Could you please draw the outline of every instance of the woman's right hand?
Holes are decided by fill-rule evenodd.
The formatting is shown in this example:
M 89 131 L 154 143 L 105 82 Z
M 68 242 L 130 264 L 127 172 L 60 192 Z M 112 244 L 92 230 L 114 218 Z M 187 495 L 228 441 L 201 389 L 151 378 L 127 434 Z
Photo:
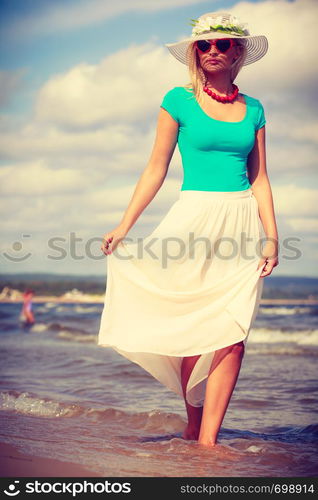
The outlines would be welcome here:
M 127 230 L 125 230 L 119 226 L 110 232 L 106 233 L 103 237 L 103 242 L 101 248 L 101 249 L 105 255 L 107 255 L 113 252 L 122 239 L 126 236 L 127 232 Z

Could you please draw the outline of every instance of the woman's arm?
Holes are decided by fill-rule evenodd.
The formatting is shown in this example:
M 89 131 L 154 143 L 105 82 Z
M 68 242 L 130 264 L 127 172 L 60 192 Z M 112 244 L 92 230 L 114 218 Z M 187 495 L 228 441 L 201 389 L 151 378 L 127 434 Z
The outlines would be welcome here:
M 152 200 L 161 186 L 165 178 L 176 146 L 178 134 L 179 125 L 164 108 L 160 108 L 157 124 L 156 136 L 152 152 L 149 160 L 137 183 L 132 197 L 120 223 L 112 232 L 106 233 L 103 237 L 102 250 L 104 254 L 108 254 L 114 251 L 119 242 L 127 233 L 134 224 L 143 211 Z
M 256 131 L 255 143 L 253 148 L 248 157 L 247 164 L 248 176 L 254 196 L 257 200 L 260 218 L 263 226 L 267 241 L 262 250 L 262 262 L 267 262 L 265 269 L 261 276 L 269 275 L 274 267 L 278 265 L 278 233 L 274 210 L 274 206 L 272 192 L 267 172 L 266 161 L 266 150 L 265 125 Z

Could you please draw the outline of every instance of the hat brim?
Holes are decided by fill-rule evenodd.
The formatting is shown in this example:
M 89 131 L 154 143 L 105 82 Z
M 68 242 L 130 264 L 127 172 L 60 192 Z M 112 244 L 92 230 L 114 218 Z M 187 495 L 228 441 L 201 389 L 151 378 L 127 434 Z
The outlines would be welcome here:
M 186 65 L 188 65 L 189 59 L 189 55 L 188 50 L 191 44 L 198 40 L 206 39 L 229 38 L 245 39 L 247 52 L 243 65 L 247 65 L 255 62 L 263 57 L 268 52 L 268 38 L 264 35 L 248 35 L 244 36 L 218 32 L 213 33 L 209 32 L 208 34 L 207 32 L 178 42 L 164 44 L 170 52 L 177 60 Z

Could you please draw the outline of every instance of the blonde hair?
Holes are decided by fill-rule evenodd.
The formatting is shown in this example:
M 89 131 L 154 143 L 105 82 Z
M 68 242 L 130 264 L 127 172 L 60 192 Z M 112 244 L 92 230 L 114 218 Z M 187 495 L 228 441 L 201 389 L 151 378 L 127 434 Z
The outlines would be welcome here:
M 190 76 L 191 81 L 183 87 L 188 90 L 195 95 L 196 98 L 201 104 L 203 95 L 203 87 L 205 83 L 205 75 L 203 70 L 201 66 L 199 56 L 196 49 L 196 43 L 191 43 L 188 49 L 188 68 Z M 246 57 L 247 51 L 244 38 L 243 40 L 235 39 L 238 45 L 242 47 L 240 55 L 236 59 L 234 63 L 232 64 L 230 72 L 230 79 L 233 84 L 236 77 L 242 68 Z

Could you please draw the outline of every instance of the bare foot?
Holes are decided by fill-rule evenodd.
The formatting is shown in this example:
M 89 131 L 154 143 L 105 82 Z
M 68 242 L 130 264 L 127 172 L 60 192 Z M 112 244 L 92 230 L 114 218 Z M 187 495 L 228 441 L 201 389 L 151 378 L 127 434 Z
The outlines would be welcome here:
M 182 438 L 186 440 L 197 440 L 199 436 L 200 428 L 194 427 L 190 427 L 188 424 L 187 426 L 183 432 L 182 434 Z

